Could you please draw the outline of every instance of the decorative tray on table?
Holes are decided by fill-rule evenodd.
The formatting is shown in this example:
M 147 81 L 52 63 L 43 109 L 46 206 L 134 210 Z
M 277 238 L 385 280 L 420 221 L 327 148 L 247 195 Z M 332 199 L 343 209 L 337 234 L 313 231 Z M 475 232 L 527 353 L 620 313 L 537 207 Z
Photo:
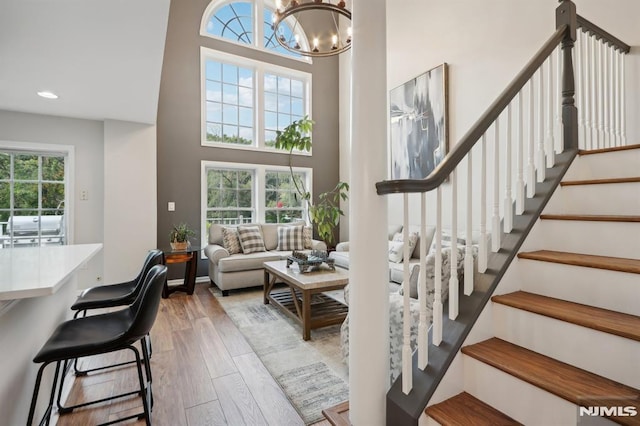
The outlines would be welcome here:
M 297 263 L 300 271 L 303 273 L 318 269 L 322 264 L 326 264 L 330 270 L 335 271 L 335 263 L 334 259 L 328 257 L 327 252 L 319 250 L 312 250 L 309 254 L 299 251 L 293 251 L 291 255 L 287 257 L 287 267 L 288 269 L 292 263 Z

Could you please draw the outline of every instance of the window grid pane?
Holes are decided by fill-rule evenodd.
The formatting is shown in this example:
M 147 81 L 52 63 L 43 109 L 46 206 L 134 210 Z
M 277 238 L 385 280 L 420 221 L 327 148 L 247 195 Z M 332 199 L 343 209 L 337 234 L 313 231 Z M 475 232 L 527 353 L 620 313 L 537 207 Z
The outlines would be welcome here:
M 206 141 L 245 145 L 255 145 L 254 130 L 254 116 L 253 109 L 254 102 L 253 81 L 254 71 L 251 69 L 207 59 L 205 64 L 206 76 L 206 91 L 205 95 L 206 107 Z
M 303 94 L 304 82 L 296 79 L 270 74 L 265 74 L 264 80 L 265 94 L 265 104 L 264 119 L 265 123 L 263 136 L 266 147 L 275 147 L 275 138 L 277 130 L 282 130 L 294 121 L 299 119 L 306 114 L 304 107 L 304 98 L 296 95 Z
M 294 176 L 297 186 L 292 182 L 290 171 L 267 171 L 265 174 L 265 219 L 267 223 L 286 223 L 306 218 L 306 206 L 301 198 L 297 188 L 301 191 L 305 191 L 304 183 L 306 180 L 306 173 L 302 172 L 295 172 Z
M 65 172 L 65 157 L 53 154 L 28 154 L 6 151 L 0 153 L 0 248 L 57 245 L 66 243 L 64 227 L 65 208 L 64 204 L 66 187 Z
M 207 25 L 207 32 L 212 35 L 228 39 L 245 44 L 253 44 L 253 10 L 252 3 L 246 2 L 235 2 L 224 6 L 213 13 Z
M 254 220 L 255 212 L 253 189 L 253 170 L 227 169 L 207 169 L 207 227 L 212 223 L 227 224 L 247 223 Z

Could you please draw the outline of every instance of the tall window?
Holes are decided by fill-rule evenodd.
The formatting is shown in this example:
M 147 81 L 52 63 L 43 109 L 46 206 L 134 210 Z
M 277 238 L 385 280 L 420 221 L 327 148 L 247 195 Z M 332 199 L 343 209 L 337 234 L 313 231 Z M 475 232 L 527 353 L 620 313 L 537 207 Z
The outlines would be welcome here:
M 2 232 L 0 236 L 1 248 L 65 244 L 66 240 L 65 230 L 66 162 L 66 155 L 53 153 L 40 153 L 0 150 L 0 225 Z
M 312 174 L 311 168 L 294 168 L 295 182 L 293 181 L 288 167 L 251 164 L 245 164 L 202 161 L 202 203 L 204 207 L 202 212 L 203 230 L 208 229 L 211 223 L 226 224 L 233 224 L 254 222 L 281 223 L 307 219 L 307 204 L 300 198 L 297 188 L 306 189 L 311 188 Z
M 203 127 L 202 145 L 234 147 L 248 147 L 256 149 L 275 149 L 276 130 L 282 130 L 292 122 L 310 114 L 310 101 L 309 97 L 311 82 L 310 74 L 208 49 L 202 47 Z
M 298 172 L 294 173 L 295 183 L 289 171 L 273 171 L 267 170 L 265 174 L 265 219 L 266 223 L 286 223 L 298 220 L 306 220 L 306 206 L 300 196 L 297 187 L 302 192 L 305 187 L 306 173 L 302 172 Z
M 264 114 L 265 126 L 264 140 L 267 147 L 275 147 L 276 130 L 282 130 L 294 121 L 302 118 L 305 114 L 305 97 L 304 82 L 298 79 L 285 77 L 274 74 L 265 74 L 264 81 Z
M 254 145 L 254 92 L 253 87 L 254 73 L 252 69 L 239 66 L 232 64 L 211 60 L 206 61 L 206 141 L 247 145 Z
M 206 175 L 207 181 L 207 206 L 206 217 L 207 223 L 232 224 L 250 222 L 254 220 L 255 212 L 255 208 L 253 192 L 254 188 L 253 179 L 254 170 L 233 169 L 215 168 L 207 169 Z
M 303 47 L 308 49 L 308 42 L 304 31 L 295 19 L 291 18 L 281 23 L 279 35 L 274 33 L 272 26 L 275 4 L 265 2 L 261 0 L 224 2 L 224 0 L 213 0 L 205 11 L 201 28 L 201 35 L 220 38 L 234 42 L 251 46 L 259 49 L 292 57 L 309 63 L 309 58 L 283 48 L 278 42 L 277 37 L 282 37 L 286 40 L 296 40 Z

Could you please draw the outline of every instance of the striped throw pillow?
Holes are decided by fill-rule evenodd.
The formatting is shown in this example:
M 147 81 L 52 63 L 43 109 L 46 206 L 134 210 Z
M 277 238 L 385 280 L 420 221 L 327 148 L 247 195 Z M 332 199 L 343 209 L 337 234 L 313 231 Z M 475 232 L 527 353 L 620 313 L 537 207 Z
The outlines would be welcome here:
M 236 228 L 228 228 L 226 227 L 222 229 L 223 239 L 223 245 L 226 250 L 231 254 L 237 254 L 242 253 L 242 247 L 239 240 L 238 232 Z
M 238 232 L 239 238 L 243 253 L 247 254 L 257 252 L 262 252 L 266 251 L 261 231 L 258 226 L 238 226 Z
M 304 249 L 312 249 L 312 228 L 309 226 L 304 226 L 303 231 L 303 239 Z
M 281 251 L 294 250 L 300 250 L 304 249 L 303 226 L 281 226 L 277 228 L 278 240 L 278 245 L 277 250 Z

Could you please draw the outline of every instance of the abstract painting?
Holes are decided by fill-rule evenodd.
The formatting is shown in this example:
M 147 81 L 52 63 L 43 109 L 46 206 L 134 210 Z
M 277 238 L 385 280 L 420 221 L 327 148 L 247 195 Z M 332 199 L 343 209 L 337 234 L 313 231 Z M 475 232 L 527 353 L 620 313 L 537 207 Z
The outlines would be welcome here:
M 448 126 L 447 67 L 445 63 L 395 88 L 390 91 L 390 108 L 391 166 L 391 179 L 424 179 L 434 170 L 447 153 L 448 149 Z

